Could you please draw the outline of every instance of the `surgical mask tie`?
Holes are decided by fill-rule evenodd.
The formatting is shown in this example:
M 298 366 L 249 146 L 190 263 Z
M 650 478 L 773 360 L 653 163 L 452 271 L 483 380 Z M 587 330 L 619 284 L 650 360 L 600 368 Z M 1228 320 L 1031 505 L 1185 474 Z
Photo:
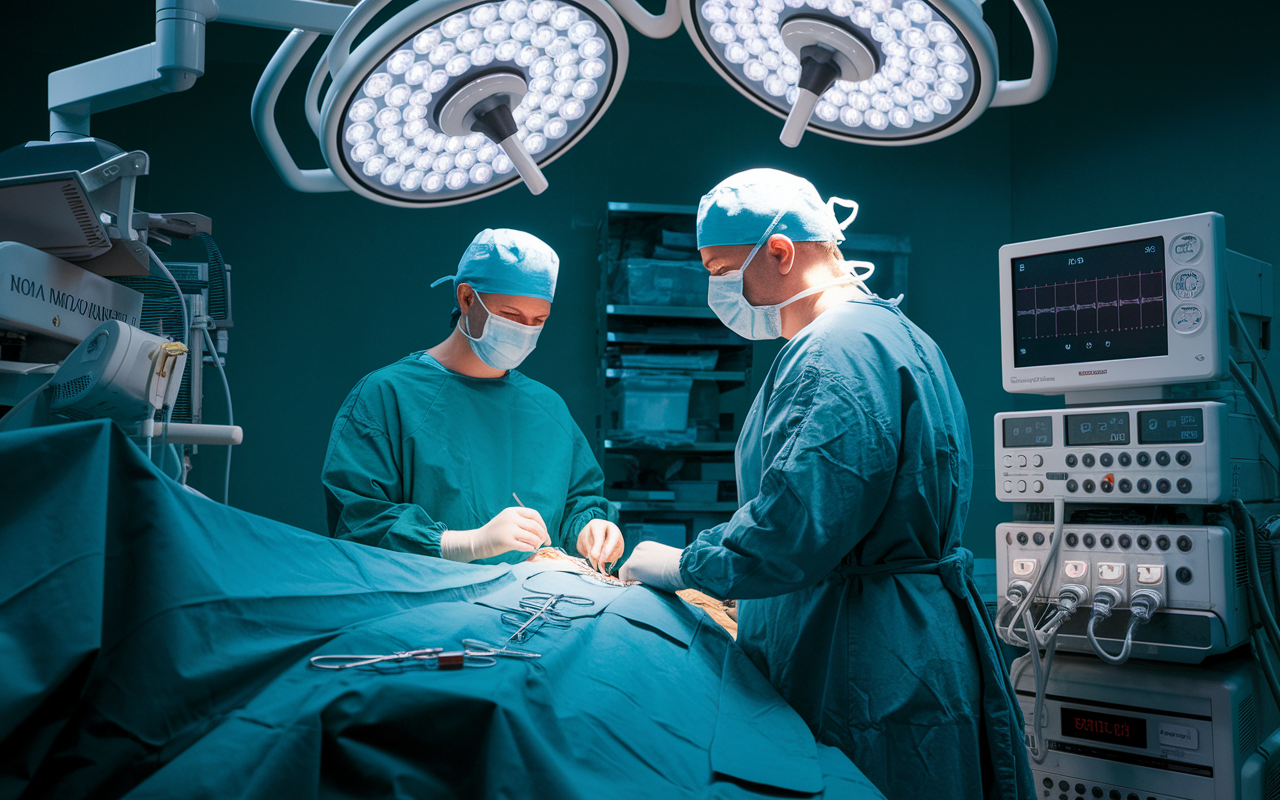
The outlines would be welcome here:
M 875 266 L 867 262 L 844 262 L 848 264 L 868 267 L 868 271 L 861 276 L 849 273 L 807 288 L 781 303 L 764 306 L 755 306 L 748 302 L 743 293 L 743 274 L 802 191 L 802 188 L 781 208 L 738 270 L 722 275 L 709 277 L 708 303 L 721 322 L 743 338 L 751 340 L 774 340 L 782 335 L 781 309 L 799 300 L 836 286 L 850 284 L 861 285 L 862 278 L 868 277 Z M 858 207 L 855 202 L 833 197 L 828 202 L 828 207 L 838 204 L 852 208 L 853 212 L 840 226 L 841 231 L 856 218 Z
M 484 330 L 479 337 L 472 336 L 469 329 L 469 317 L 465 313 L 460 321 L 459 330 L 467 338 L 474 353 L 486 364 L 494 369 L 511 370 L 519 366 L 535 348 L 543 326 L 524 325 L 494 314 L 485 305 L 479 293 L 474 292 L 475 299 L 487 315 Z

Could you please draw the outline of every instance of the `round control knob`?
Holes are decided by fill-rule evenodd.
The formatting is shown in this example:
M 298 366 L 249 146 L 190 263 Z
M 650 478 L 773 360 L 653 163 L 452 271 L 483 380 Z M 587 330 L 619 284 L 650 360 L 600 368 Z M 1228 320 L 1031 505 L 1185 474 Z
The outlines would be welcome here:
M 1073 468 L 1077 466 L 1078 462 L 1077 456 L 1074 454 L 1068 454 L 1065 459 L 1065 463 L 1069 468 Z
M 1109 493 L 1114 489 L 1114 484 L 1109 480 L 1104 479 L 1100 482 L 1100 486 L 1101 490 L 1105 493 Z
M 1151 545 L 1151 540 L 1149 536 L 1145 534 L 1140 534 L 1137 538 L 1138 547 L 1143 550 L 1148 550 Z
M 1066 484 L 1067 491 L 1073 493 L 1077 491 L 1079 487 L 1077 481 L 1073 479 L 1069 479 Z
M 1158 492 L 1162 494 L 1166 494 L 1170 492 L 1172 488 L 1172 484 L 1168 479 L 1162 478 L 1157 481 L 1156 486 Z
M 1137 483 L 1137 488 L 1139 492 L 1145 494 L 1150 492 L 1152 487 L 1151 482 L 1145 478 L 1141 478 Z
M 1032 490 L 1037 493 L 1042 493 L 1045 487 L 1043 481 L 1039 480 L 1034 480 L 1032 483 Z
M 1123 493 L 1128 493 L 1133 489 L 1132 483 L 1129 479 L 1123 478 L 1117 483 L 1119 490 Z
M 1144 467 L 1149 466 L 1151 459 L 1150 455 L 1147 452 L 1143 451 L 1137 454 L 1136 459 L 1138 466 Z
M 1192 549 L 1193 543 L 1191 537 L 1184 535 L 1178 537 L 1176 542 L 1178 550 L 1184 553 L 1188 552 Z
M 1019 467 L 1026 467 L 1028 462 L 1027 461 L 1027 457 L 1024 455 L 1019 455 L 1017 458 L 1017 462 Z
M 1192 580 L 1192 573 L 1190 569 L 1186 567 L 1181 567 L 1175 572 L 1175 576 L 1178 581 L 1183 584 L 1189 584 Z
M 1088 548 L 1092 548 L 1095 544 L 1096 540 L 1093 534 L 1084 534 L 1082 539 L 1084 546 Z
M 1118 537 L 1118 542 L 1120 547 L 1124 549 L 1130 548 L 1132 544 L 1132 538 L 1127 534 L 1123 534 Z
M 1109 548 L 1113 546 L 1114 542 L 1114 538 L 1109 534 L 1103 534 L 1100 538 L 1100 543 L 1102 547 Z
M 1083 483 L 1083 488 L 1086 493 L 1091 493 L 1096 489 L 1094 481 L 1090 479 L 1086 479 Z
M 1180 493 L 1187 494 L 1191 492 L 1193 488 L 1192 483 L 1189 479 L 1183 478 L 1178 480 L 1177 484 L 1177 488 Z
M 1156 455 L 1155 460 L 1159 466 L 1169 466 L 1171 459 L 1169 453 L 1165 451 L 1159 451 Z
M 1095 463 L 1095 457 L 1091 454 L 1087 453 L 1082 456 L 1081 462 L 1085 468 L 1089 468 L 1093 467 Z
M 1043 545 L 1045 540 L 1045 536 L 1042 532 L 1036 531 L 1038 532 L 1034 532 L 1032 539 L 1036 545 Z
M 1099 464 L 1103 467 L 1110 467 L 1113 462 L 1113 456 L 1109 453 L 1102 453 L 1099 458 Z
M 1191 454 L 1187 451 L 1183 450 L 1178 452 L 1175 457 L 1177 463 L 1182 466 L 1186 466 L 1190 465 L 1192 458 Z
M 1017 492 L 1025 492 L 1027 489 L 1027 484 L 1025 480 L 1019 480 L 1017 483 Z
M 1003 458 L 1003 465 L 1008 468 L 1013 466 L 1013 455 L 1005 455 Z
M 1075 547 L 1079 543 L 1079 539 L 1076 533 L 1068 533 L 1065 537 L 1065 543 L 1071 547 Z
M 1167 551 L 1171 545 L 1171 541 L 1167 535 L 1161 535 L 1157 537 L 1156 542 L 1157 547 L 1162 551 Z
M 1016 537 L 1017 540 L 1020 545 L 1025 545 L 1029 542 L 1028 535 L 1024 532 L 1019 532 Z
M 1038 454 L 1032 457 L 1032 466 L 1037 468 L 1042 467 L 1044 463 L 1044 457 Z
M 1125 452 L 1121 452 L 1118 457 L 1118 462 L 1120 466 L 1127 467 L 1131 464 L 1132 458 L 1129 453 Z
M 1003 488 L 1004 492 L 1009 493 L 1013 492 L 1013 485 L 1012 481 L 1007 480 L 1003 482 Z

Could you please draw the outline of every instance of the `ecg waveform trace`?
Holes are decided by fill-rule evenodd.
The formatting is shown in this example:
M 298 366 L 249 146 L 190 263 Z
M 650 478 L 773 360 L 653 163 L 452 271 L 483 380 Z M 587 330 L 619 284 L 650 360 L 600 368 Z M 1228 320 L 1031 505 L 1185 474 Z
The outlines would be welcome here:
M 1165 323 L 1163 271 L 1154 271 L 1020 288 L 1016 290 L 1016 331 L 1019 339 L 1059 337 L 1163 327 Z

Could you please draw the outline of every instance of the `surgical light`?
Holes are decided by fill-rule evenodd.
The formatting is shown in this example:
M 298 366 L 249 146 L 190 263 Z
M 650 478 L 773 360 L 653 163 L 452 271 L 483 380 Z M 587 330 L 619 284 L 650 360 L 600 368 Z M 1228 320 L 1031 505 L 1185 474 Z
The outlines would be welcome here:
M 895 145 L 922 143 L 949 135 L 972 123 L 987 107 L 1035 102 L 1049 89 L 1056 61 L 1057 36 L 1042 0 L 1014 0 L 1031 31 L 1035 52 L 1031 79 L 1000 82 L 995 38 L 982 19 L 980 5 L 969 0 L 682 0 L 685 26 L 696 47 L 723 78 L 758 105 L 786 120 L 780 139 L 786 146 L 797 146 L 806 128 L 829 137 L 868 144 Z
M 601 0 L 501 0 L 494 2 L 420 0 L 409 5 L 351 47 L 353 40 L 387 1 L 365 0 L 338 31 L 312 77 L 307 94 L 307 114 L 338 187 L 321 171 L 299 171 L 275 131 L 274 105 L 281 86 L 317 34 L 294 30 L 266 69 L 254 100 L 254 125 L 272 161 L 289 184 L 309 192 L 345 188 L 387 204 L 412 207 L 451 205 L 496 193 L 523 179 L 534 195 L 548 188 L 541 168 L 563 154 L 593 126 L 616 95 L 627 62 L 627 44 L 621 18 Z

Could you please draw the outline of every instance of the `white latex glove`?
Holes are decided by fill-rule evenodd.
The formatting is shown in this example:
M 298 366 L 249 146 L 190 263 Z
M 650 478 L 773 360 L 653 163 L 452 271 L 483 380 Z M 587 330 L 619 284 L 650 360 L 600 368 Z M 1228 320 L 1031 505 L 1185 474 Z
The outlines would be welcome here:
M 651 541 L 646 541 L 637 544 L 631 555 L 620 570 L 619 577 L 623 582 L 637 581 L 665 591 L 675 592 L 686 588 L 680 573 L 679 564 L 683 550 Z
M 552 544 L 545 524 L 537 510 L 521 507 L 508 507 L 479 529 L 460 531 L 447 530 L 442 533 L 440 546 L 442 557 L 453 561 L 468 562 L 496 556 L 511 551 L 531 552 L 539 547 Z
M 603 572 L 606 566 L 611 565 L 621 559 L 625 549 L 623 534 L 617 525 L 604 519 L 593 519 L 578 533 L 577 544 L 578 553 L 589 561 L 593 568 Z

